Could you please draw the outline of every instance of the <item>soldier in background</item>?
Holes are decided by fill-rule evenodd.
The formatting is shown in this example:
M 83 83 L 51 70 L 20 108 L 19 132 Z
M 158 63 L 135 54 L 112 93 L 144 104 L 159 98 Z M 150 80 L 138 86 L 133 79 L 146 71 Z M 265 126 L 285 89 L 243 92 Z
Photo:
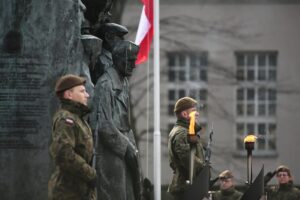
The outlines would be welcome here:
M 197 101 L 192 98 L 188 97 L 183 97 L 176 102 L 174 109 L 174 113 L 176 114 L 177 120 L 174 126 L 169 135 L 168 148 L 170 165 L 173 170 L 173 176 L 172 181 L 169 186 L 168 191 L 173 196 L 175 200 L 184 200 L 184 194 L 186 190 L 187 185 L 186 181 L 189 180 L 189 172 L 190 144 L 192 144 L 196 146 L 195 158 L 194 165 L 195 176 L 197 176 L 204 165 L 204 151 L 198 135 L 188 136 L 190 119 L 189 114 L 194 111 L 196 111 Z M 196 123 L 195 131 L 196 133 L 200 131 L 201 127 Z M 196 112 L 197 119 L 200 113 Z
M 56 82 L 55 91 L 57 96 L 60 100 L 61 104 L 61 108 L 56 113 L 53 118 L 52 134 L 50 146 L 49 148 L 50 154 L 55 166 L 55 171 L 53 172 L 48 184 L 48 200 L 92 200 L 96 199 L 95 192 L 95 185 L 97 181 L 96 170 L 89 165 L 92 158 L 93 146 L 92 133 L 90 128 L 84 118 L 90 111 L 86 104 L 90 95 L 86 92 L 84 84 L 85 84 L 86 80 L 80 77 L 73 75 L 65 75 Z
M 299 200 L 300 198 L 300 190 L 293 186 L 293 180 L 290 169 L 286 166 L 282 165 L 276 169 L 276 176 L 278 183 L 278 185 L 274 186 L 272 186 L 266 189 L 267 193 L 267 199 L 270 200 Z
M 231 171 L 227 170 L 224 171 L 219 174 L 220 190 L 214 193 L 213 196 L 213 200 L 237 200 L 241 198 L 242 194 L 242 193 L 236 190 L 234 184 L 234 177 Z

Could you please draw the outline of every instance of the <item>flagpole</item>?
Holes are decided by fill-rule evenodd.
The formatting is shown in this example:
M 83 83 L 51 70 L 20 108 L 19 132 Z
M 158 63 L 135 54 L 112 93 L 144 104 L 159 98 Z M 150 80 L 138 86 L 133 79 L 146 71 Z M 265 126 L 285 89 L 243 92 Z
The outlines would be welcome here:
M 159 0 L 154 0 L 153 5 L 154 17 L 154 70 L 153 75 L 154 73 L 154 152 L 154 199 L 156 200 L 160 200 L 161 198 L 161 143 L 160 122 L 160 66 L 159 68 L 160 62 L 159 63 L 160 57 L 160 50 L 159 37 L 160 33 L 159 26 Z

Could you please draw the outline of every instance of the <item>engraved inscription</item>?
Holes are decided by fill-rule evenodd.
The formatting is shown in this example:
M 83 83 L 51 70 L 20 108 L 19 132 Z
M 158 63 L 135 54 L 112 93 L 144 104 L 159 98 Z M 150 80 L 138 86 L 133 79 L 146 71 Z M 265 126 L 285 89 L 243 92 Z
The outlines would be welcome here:
M 46 92 L 45 86 L 42 86 L 42 82 L 46 75 L 46 66 L 35 61 L 35 59 L 29 58 L 12 58 L 6 57 L 4 58 L 0 58 L 0 133 L 0 148 L 38 148 L 38 144 L 35 144 L 33 140 L 28 139 L 32 136 L 38 134 L 43 124 L 43 119 L 47 112 L 47 107 L 45 99 L 46 97 L 45 90 Z

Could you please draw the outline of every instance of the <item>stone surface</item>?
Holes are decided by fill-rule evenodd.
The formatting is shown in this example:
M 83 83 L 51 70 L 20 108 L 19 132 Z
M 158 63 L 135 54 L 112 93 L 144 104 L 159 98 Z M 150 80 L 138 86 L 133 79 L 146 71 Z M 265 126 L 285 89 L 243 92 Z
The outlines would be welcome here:
M 62 0 L 58 1 L 46 0 L 1 0 L 0 5 L 0 169 L 0 192 L 2 200 L 27 199 L 36 200 L 47 199 L 47 185 L 52 165 L 48 152 L 48 147 L 51 130 L 52 115 L 56 109 L 58 103 L 53 91 L 55 81 L 61 74 L 72 73 L 88 77 L 88 88 L 91 93 L 92 86 L 89 79 L 87 66 L 83 62 L 83 49 L 80 38 L 80 9 L 78 0 Z

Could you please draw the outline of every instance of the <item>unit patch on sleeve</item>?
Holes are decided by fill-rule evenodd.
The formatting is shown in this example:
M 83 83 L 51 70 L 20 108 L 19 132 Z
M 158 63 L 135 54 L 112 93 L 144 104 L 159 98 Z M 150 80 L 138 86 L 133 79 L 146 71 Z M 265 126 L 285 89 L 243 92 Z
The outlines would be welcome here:
M 67 118 L 65 119 L 65 123 L 71 126 L 75 125 L 74 124 L 74 123 L 73 119 Z

